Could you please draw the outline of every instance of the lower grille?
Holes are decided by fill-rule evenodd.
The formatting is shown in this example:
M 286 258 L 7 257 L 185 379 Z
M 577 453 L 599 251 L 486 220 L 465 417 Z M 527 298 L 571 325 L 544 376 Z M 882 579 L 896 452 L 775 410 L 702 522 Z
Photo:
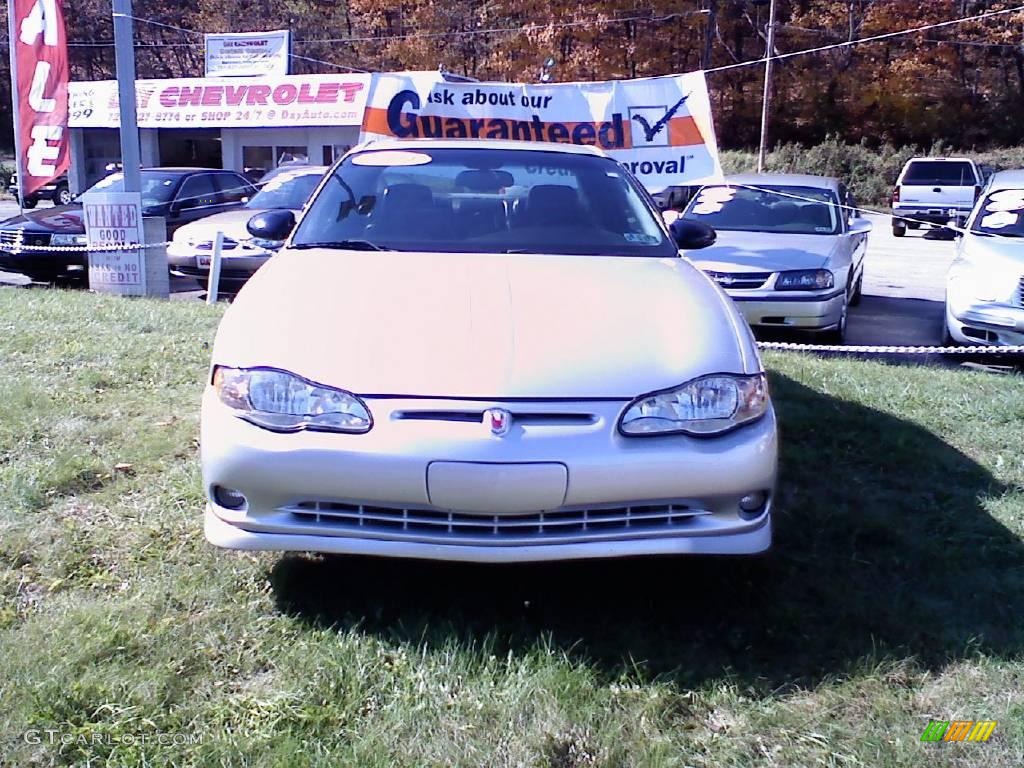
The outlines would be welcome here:
M 1018 303 L 1024 308 L 1024 276 L 1022 276 L 1019 281 L 1018 288 Z
M 729 273 L 708 271 L 707 274 L 722 287 L 728 289 L 757 289 L 763 287 L 770 277 L 772 273 Z
M 212 251 L 214 247 L 214 241 L 202 241 L 195 243 L 196 250 Z M 225 237 L 222 242 L 222 250 L 230 250 L 235 248 L 239 244 L 235 240 Z
M 330 534 L 424 541 L 439 543 L 509 546 L 519 544 L 566 543 L 606 539 L 639 538 L 678 533 L 694 520 L 712 513 L 680 502 L 640 503 L 635 505 L 591 508 L 569 508 L 516 515 L 488 515 L 449 511 L 426 507 L 408 508 L 316 501 L 306 501 L 279 510 L 290 514 L 294 521 L 328 530 Z

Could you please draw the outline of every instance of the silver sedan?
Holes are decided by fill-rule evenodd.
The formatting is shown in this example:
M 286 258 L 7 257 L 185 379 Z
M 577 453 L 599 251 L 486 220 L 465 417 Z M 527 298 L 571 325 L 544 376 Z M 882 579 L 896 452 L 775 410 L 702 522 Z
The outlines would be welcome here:
M 959 235 L 955 258 L 947 275 L 945 333 L 947 342 L 975 345 L 1024 345 L 1024 170 L 998 172 L 991 179 L 974 208 L 963 233 Z
M 202 409 L 202 450 L 207 539 L 219 546 L 238 549 L 296 550 L 494 562 L 694 553 L 750 554 L 769 548 L 777 461 L 777 431 L 765 375 L 752 335 L 728 297 L 678 251 L 713 241 L 713 230 L 683 221 L 671 232 L 629 172 L 594 148 L 521 142 L 427 141 L 374 143 L 351 152 L 321 185 L 297 226 L 290 211 L 265 212 L 249 223 L 253 235 L 289 242 L 249 283 L 221 321 Z
M 684 210 L 683 217 L 712 225 L 719 234 L 716 244 L 696 255 L 694 261 L 722 286 L 736 302 L 752 327 L 783 328 L 820 333 L 839 343 L 845 339 L 849 307 L 860 302 L 867 238 L 872 225 L 857 213 L 853 199 L 844 185 L 835 179 L 808 175 L 749 174 L 729 177 L 723 185 L 705 186 Z

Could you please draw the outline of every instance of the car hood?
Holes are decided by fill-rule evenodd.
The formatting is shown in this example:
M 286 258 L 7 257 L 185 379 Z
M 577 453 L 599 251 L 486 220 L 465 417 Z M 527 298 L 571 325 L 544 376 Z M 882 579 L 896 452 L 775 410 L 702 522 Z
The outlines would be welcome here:
M 1020 274 L 1024 267 L 1024 238 L 1000 238 L 966 234 L 959 250 L 962 257 L 971 262 L 984 265 L 988 269 Z
M 266 209 L 239 208 L 205 217 L 177 228 L 174 236 L 174 240 L 212 241 L 218 230 L 223 232 L 226 238 L 238 241 L 251 238 L 247 228 L 247 223 L 251 218 Z
M 840 240 L 838 236 L 803 234 L 785 234 L 718 230 L 716 243 L 694 255 L 693 261 L 703 269 L 718 272 L 775 272 L 789 270 L 816 269 L 825 267 L 838 248 Z
M 81 205 L 68 205 L 66 206 L 57 206 L 28 211 L 0 222 L 0 230 L 20 229 L 30 232 L 41 232 L 79 234 L 85 234 Z
M 753 372 L 761 369 L 749 331 L 727 297 L 687 260 L 574 256 L 443 254 L 309 250 L 281 252 L 250 280 L 227 312 L 218 331 L 212 362 L 237 367 L 272 366 L 363 395 L 412 395 L 457 398 L 630 398 L 713 372 Z

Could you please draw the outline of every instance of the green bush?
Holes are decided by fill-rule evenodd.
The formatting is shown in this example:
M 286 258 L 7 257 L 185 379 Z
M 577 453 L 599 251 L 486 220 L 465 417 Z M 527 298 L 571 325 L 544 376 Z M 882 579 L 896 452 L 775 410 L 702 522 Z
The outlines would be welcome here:
M 829 137 L 825 142 L 810 147 L 789 143 L 779 145 L 766 156 L 766 170 L 770 172 L 808 174 L 837 177 L 846 182 L 860 204 L 884 208 L 888 206 L 893 186 L 900 171 L 907 160 L 915 156 L 967 156 L 982 164 L 989 165 L 998 170 L 1013 168 L 1024 168 L 1024 147 L 1004 148 L 980 152 L 955 150 L 939 141 L 927 150 L 914 146 L 896 147 L 888 143 L 873 149 L 864 142 L 857 144 L 844 143 L 836 137 Z M 757 152 L 738 150 L 728 150 L 721 153 L 722 166 L 726 174 L 756 171 Z

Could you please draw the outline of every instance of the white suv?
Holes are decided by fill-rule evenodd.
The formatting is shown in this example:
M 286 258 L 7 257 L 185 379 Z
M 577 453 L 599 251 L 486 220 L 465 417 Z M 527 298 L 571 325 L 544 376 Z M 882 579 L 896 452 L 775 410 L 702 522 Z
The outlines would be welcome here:
M 911 159 L 906 163 L 897 180 L 892 199 L 892 230 L 895 237 L 905 236 L 907 228 L 917 229 L 924 223 L 943 226 L 951 220 L 965 221 L 971 211 L 984 183 L 983 173 L 973 161 L 966 158 L 947 158 L 922 157 Z

